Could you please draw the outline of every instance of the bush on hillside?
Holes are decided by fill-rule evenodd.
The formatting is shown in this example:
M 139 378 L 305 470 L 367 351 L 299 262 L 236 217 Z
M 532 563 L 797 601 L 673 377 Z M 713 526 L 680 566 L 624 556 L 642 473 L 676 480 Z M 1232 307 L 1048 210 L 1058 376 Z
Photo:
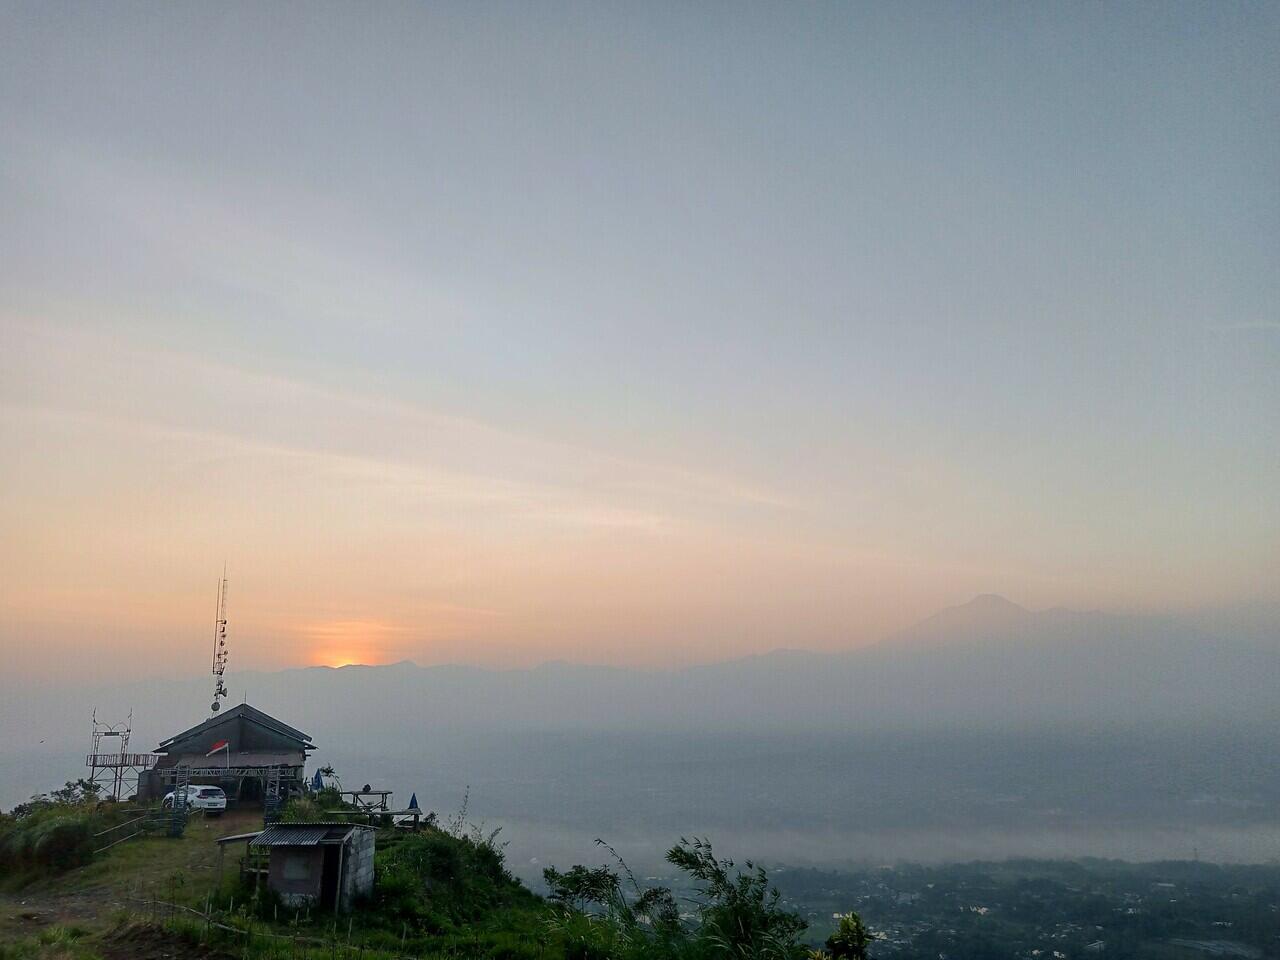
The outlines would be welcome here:
M 472 921 L 499 907 L 535 899 L 507 870 L 502 846 L 496 842 L 496 833 L 486 835 L 476 832 L 469 836 L 456 836 L 433 826 L 415 833 L 399 834 L 380 834 L 375 866 L 377 907 L 390 916 L 404 920 L 424 920 L 437 927 Z
M 342 795 L 337 787 L 328 786 L 310 795 L 320 810 L 329 810 L 351 808 L 355 809 L 353 805 L 344 800 Z
M 317 822 L 323 819 L 322 808 L 312 797 L 298 797 L 288 801 L 280 811 L 279 821 L 283 823 L 310 823 Z
M 49 872 L 61 872 L 87 862 L 93 855 L 93 834 L 102 828 L 107 818 L 98 811 L 98 786 L 83 780 L 69 781 L 60 789 L 34 796 L 27 802 L 16 806 L 9 815 L 0 818 L 0 864 L 10 873 L 38 870 Z
M 86 863 L 92 856 L 93 817 L 85 812 L 55 806 L 30 815 L 18 821 L 0 836 L 0 862 L 8 867 L 20 869 L 43 868 L 58 872 Z
M 641 888 L 622 863 L 629 890 L 624 889 L 623 877 L 607 867 L 590 869 L 578 865 L 564 873 L 551 867 L 543 872 L 557 910 L 551 925 L 569 960 L 690 960 L 724 956 L 746 960 L 805 960 L 809 953 L 799 940 L 808 924 L 796 913 L 781 907 L 779 892 L 770 886 L 765 870 L 747 861 L 739 871 L 732 860 L 717 859 L 709 842 L 696 838 L 682 841 L 668 851 L 666 859 L 691 879 L 697 890 L 694 923 L 683 923 L 673 893 L 665 887 Z M 851 960 L 856 953 L 832 953 Z
M 875 938 L 866 926 L 858 914 L 851 912 L 840 917 L 838 927 L 825 941 L 826 954 L 815 952 L 815 960 L 820 960 L 827 956 L 835 960 L 867 960 L 869 946 Z

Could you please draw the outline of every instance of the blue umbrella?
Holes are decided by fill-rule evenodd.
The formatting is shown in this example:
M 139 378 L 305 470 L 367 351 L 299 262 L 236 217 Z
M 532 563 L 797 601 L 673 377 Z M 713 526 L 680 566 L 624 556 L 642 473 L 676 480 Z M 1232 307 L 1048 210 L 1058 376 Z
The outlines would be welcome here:
M 324 789 L 324 783 L 320 771 L 317 769 L 312 782 L 312 789 L 317 792 L 318 792 Z
M 416 796 L 416 791 L 411 796 L 407 809 L 412 810 L 420 810 Z

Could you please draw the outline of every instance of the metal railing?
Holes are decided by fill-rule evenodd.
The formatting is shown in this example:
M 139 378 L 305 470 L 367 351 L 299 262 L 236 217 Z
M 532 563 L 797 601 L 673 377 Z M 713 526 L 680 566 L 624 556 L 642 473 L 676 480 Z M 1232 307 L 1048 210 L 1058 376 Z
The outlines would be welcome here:
M 150 768 L 160 759 L 160 755 L 145 753 L 109 753 L 105 754 L 90 754 L 86 756 L 86 765 L 92 767 L 129 767 Z
M 108 828 L 93 835 L 93 840 L 104 843 L 93 851 L 95 856 L 118 844 L 142 835 L 155 826 L 169 823 L 169 816 L 153 811 L 149 811 L 138 816 Z M 118 833 L 124 833 L 120 836 L 111 836 Z M 103 838 L 112 837 L 104 842 Z

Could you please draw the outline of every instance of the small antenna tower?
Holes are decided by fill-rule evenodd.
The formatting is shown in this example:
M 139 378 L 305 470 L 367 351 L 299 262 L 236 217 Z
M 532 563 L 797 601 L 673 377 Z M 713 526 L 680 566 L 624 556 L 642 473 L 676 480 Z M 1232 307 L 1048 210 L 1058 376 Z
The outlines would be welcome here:
M 131 709 L 126 720 L 120 723 L 99 722 L 95 708 L 92 718 L 91 752 L 86 756 L 86 764 L 90 770 L 89 782 L 97 785 L 104 790 L 105 797 L 118 801 L 137 793 L 140 772 L 154 765 L 158 757 L 152 754 L 134 754 L 129 751 L 133 713 Z
M 215 713 L 220 710 L 221 700 L 227 697 L 228 692 L 224 682 L 224 676 L 228 657 L 227 644 L 227 624 L 226 613 L 227 581 L 225 563 L 224 570 L 218 586 L 216 612 L 213 642 L 213 652 L 212 673 L 214 680 L 213 698 L 210 710 Z

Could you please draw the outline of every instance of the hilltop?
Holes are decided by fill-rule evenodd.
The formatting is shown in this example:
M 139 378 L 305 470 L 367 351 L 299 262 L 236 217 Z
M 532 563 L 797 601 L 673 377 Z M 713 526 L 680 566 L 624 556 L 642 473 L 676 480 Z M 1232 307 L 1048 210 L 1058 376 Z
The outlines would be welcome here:
M 0 864 L 9 867 L 0 902 L 0 959 L 9 960 L 6 944 L 27 944 L 15 957 L 56 957 L 113 958 L 156 956 L 240 956 L 245 937 L 226 929 L 220 935 L 195 914 L 209 914 L 215 922 L 246 931 L 256 926 L 253 956 L 270 955 L 274 935 L 287 945 L 291 936 L 328 943 L 334 918 L 280 908 L 276 900 L 239 879 L 237 855 L 220 854 L 216 838 L 262 829 L 261 813 L 246 809 L 216 818 L 193 817 L 179 839 L 157 833 L 117 845 L 81 865 L 61 870 L 54 863 L 14 870 L 5 841 L 6 824 L 0 820 Z M 378 884 L 374 898 L 349 917 L 352 923 L 351 941 L 371 948 L 403 944 L 405 957 L 458 950 L 465 943 L 471 956 L 519 956 L 504 946 L 534 937 L 545 903 L 507 873 L 494 838 L 454 833 L 433 826 L 411 836 L 396 830 L 379 831 Z
M 374 835 L 377 849 L 373 887 L 357 899 L 349 912 L 336 916 L 315 904 L 290 904 L 275 893 L 278 848 L 260 848 L 272 858 L 268 882 L 225 861 L 215 839 L 262 827 L 252 812 L 191 821 L 182 837 L 148 835 L 91 853 L 92 839 L 122 812 L 92 800 L 36 801 L 0 820 L 0 864 L 9 878 L 0 900 L 0 960 L 23 958 L 121 960 L 125 957 L 193 956 L 302 957 L 366 956 L 371 960 L 445 955 L 480 960 L 691 960 L 709 958 L 723 948 L 768 960 L 802 960 L 807 954 L 799 939 L 808 924 L 791 910 L 783 909 L 763 870 L 717 858 L 705 841 L 679 841 L 667 859 L 695 885 L 697 894 L 680 902 L 667 887 L 639 886 L 625 865 L 545 871 L 550 898 L 538 897 L 508 873 L 497 831 L 486 833 L 458 817 L 442 828 L 433 813 L 412 830 L 383 821 Z M 331 791 L 289 803 L 283 821 L 304 829 L 341 799 Z M 52 830 L 67 833 L 54 844 L 44 842 Z

